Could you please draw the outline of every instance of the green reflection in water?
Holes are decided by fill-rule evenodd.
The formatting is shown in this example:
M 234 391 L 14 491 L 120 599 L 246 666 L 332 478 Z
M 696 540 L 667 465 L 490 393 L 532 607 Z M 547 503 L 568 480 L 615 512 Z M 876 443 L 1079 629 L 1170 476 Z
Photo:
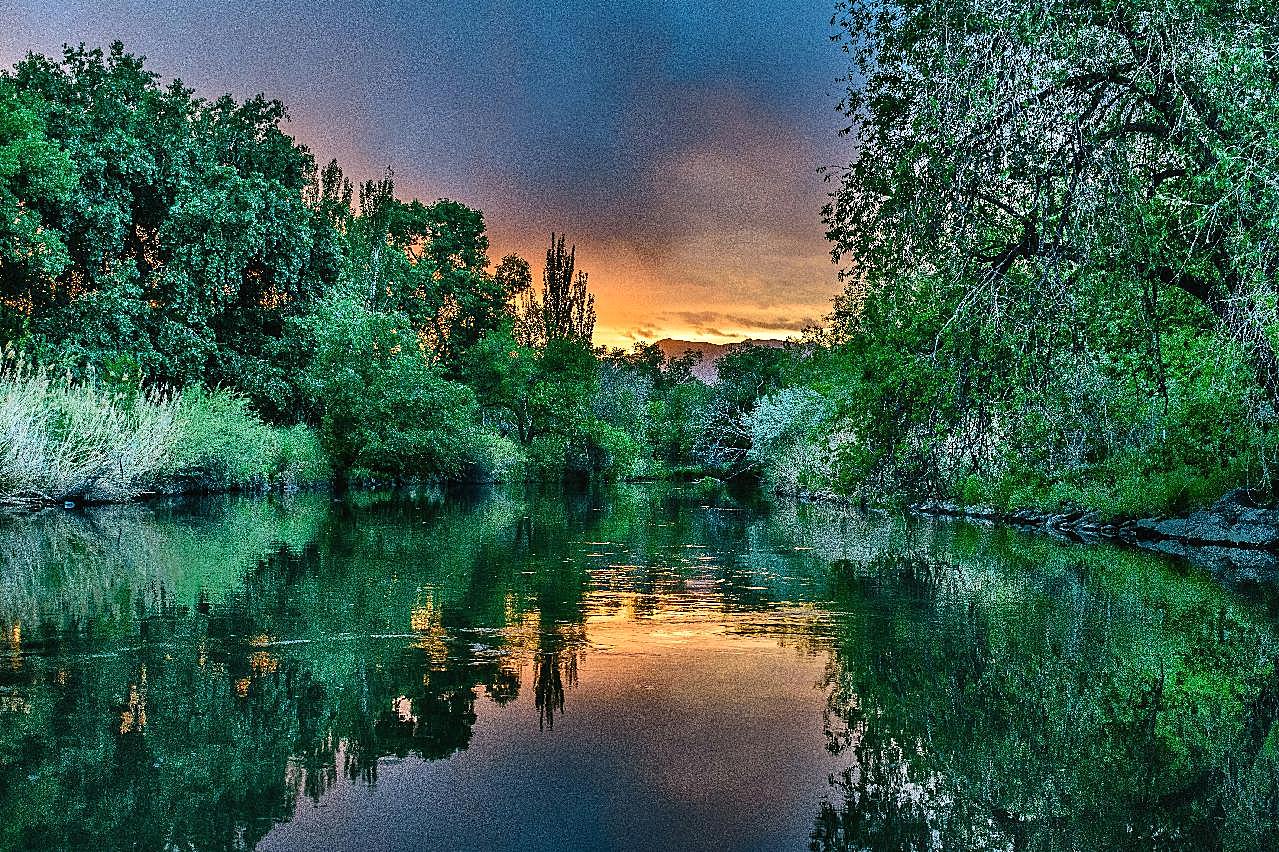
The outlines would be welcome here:
M 975 527 L 842 513 L 828 509 L 689 497 L 665 488 L 621 487 L 585 493 L 361 495 L 342 505 L 314 495 L 285 500 L 226 499 L 75 514 L 58 512 L 0 521 L 0 847 L 249 849 L 304 803 L 342 784 L 375 785 L 382 758 L 441 760 L 469 748 L 481 700 L 505 707 L 530 689 L 540 728 L 554 730 L 582 667 L 592 665 L 592 619 L 609 613 L 643 625 L 677 613 L 723 624 L 725 631 L 769 636 L 828 658 L 823 689 L 829 747 L 840 763 L 825 804 L 808 806 L 794 849 L 1266 847 L 1275 840 L 1279 640 L 1265 604 L 1227 590 L 1203 573 L 1136 552 L 1070 545 Z M 566 814 L 565 832 L 585 829 Z

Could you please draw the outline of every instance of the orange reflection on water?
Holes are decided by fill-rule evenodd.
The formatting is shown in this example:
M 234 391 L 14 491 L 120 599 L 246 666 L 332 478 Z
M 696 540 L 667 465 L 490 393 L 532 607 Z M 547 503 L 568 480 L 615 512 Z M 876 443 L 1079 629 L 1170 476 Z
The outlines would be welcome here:
M 119 729 L 120 734 L 126 734 L 132 732 L 140 732 L 145 728 L 147 720 L 146 695 L 147 677 L 147 667 L 143 665 L 140 672 L 139 683 L 129 685 L 129 693 L 124 710 L 122 711 Z
M 410 613 L 410 629 L 418 636 L 413 643 L 413 647 L 424 650 L 433 667 L 442 665 L 448 660 L 447 632 L 442 623 L 442 614 L 431 597 L 427 597 L 425 602 L 413 608 Z M 429 671 L 424 677 L 424 683 L 429 675 Z

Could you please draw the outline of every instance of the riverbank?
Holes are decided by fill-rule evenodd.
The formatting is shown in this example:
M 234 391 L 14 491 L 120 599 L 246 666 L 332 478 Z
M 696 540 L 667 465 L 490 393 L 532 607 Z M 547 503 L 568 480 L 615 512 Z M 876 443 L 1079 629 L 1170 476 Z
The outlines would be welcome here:
M 906 505 L 903 510 L 912 515 L 1010 527 L 1083 543 L 1118 543 L 1182 558 L 1208 568 L 1215 574 L 1235 580 L 1279 581 L 1279 507 L 1262 505 L 1245 489 L 1234 489 L 1209 506 L 1183 516 L 1104 519 L 1098 512 L 1083 509 L 1055 512 L 1032 510 L 1002 511 L 986 504 L 964 505 L 954 501 L 928 500 Z M 847 498 L 825 491 L 778 492 L 804 502 L 852 503 Z

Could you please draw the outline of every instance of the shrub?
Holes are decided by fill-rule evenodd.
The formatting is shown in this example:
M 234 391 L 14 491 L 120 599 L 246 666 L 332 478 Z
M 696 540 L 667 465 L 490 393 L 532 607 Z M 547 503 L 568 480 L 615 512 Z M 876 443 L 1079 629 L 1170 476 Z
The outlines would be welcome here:
M 197 387 L 187 389 L 180 397 L 177 414 L 177 438 L 173 446 L 170 476 L 174 483 L 184 486 L 182 490 L 220 491 L 241 488 L 264 488 L 271 484 L 278 470 L 279 440 L 276 431 L 255 416 L 243 397 L 224 390 L 210 391 Z
M 233 393 L 190 388 L 179 396 L 158 392 L 112 390 L 92 383 L 76 383 L 16 367 L 0 372 L 0 505 L 33 505 L 75 500 L 90 502 L 123 502 L 152 492 L 215 491 L 315 483 L 328 477 L 329 464 L 314 432 L 303 426 L 272 428 L 257 418 L 243 398 Z
M 830 414 L 829 404 L 821 394 L 808 388 L 799 387 L 785 389 L 761 399 L 747 418 L 747 424 L 751 437 L 750 457 L 757 461 L 767 461 L 774 458 L 783 449 L 783 445 L 796 443 L 806 439 Z
M 531 479 L 550 481 L 563 479 L 566 472 L 566 459 L 568 452 L 568 440 L 561 435 L 545 435 L 533 439 L 529 444 L 527 450 L 528 474 Z
M 318 307 L 310 326 L 316 340 L 316 353 L 307 372 L 307 386 L 320 416 L 320 437 L 340 477 L 361 468 L 375 475 L 408 476 L 459 475 L 471 458 L 478 433 L 476 397 L 469 387 L 445 379 L 428 360 L 406 316 L 371 312 L 356 298 L 334 294 Z
M 154 487 L 167 467 L 176 432 L 176 401 L 164 394 L 135 391 L 130 395 L 110 394 L 90 385 L 80 385 L 15 366 L 0 372 L 0 502 L 11 504 L 58 502 L 69 499 L 105 502 L 131 499 Z
M 625 479 L 636 475 L 637 464 L 642 452 L 641 446 L 632 436 L 602 420 L 594 419 L 587 422 L 584 440 L 588 465 L 587 476 L 598 476 L 607 480 Z
M 778 488 L 787 492 L 829 487 L 832 481 L 831 454 L 826 439 L 836 436 L 836 431 L 823 437 L 821 427 L 830 419 L 831 407 L 825 397 L 810 388 L 800 387 L 785 389 L 760 399 L 744 422 L 752 439 L 748 458 L 761 467 L 765 479 Z
M 527 477 L 528 461 L 525 452 L 518 443 L 507 437 L 487 429 L 480 432 L 475 439 L 467 479 L 476 482 L 514 482 L 523 480 Z
M 303 424 L 290 427 L 277 429 L 276 434 L 278 445 L 273 483 L 286 490 L 321 483 L 330 479 L 332 471 L 328 458 L 315 431 Z

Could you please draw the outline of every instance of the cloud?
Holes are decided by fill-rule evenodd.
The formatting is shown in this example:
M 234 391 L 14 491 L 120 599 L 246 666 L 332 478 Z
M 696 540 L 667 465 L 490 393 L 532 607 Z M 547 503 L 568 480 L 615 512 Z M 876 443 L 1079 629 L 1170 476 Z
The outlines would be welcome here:
M 722 328 L 730 328 L 740 331 L 774 331 L 801 332 L 817 322 L 813 317 L 807 317 L 796 319 L 781 317 L 759 316 L 753 317 L 740 314 L 711 311 L 685 311 L 666 314 L 674 322 L 707 334 L 723 335 Z
M 624 335 L 631 340 L 638 342 L 641 341 L 651 341 L 657 339 L 659 335 L 658 331 L 652 326 L 641 326 L 632 330 L 624 332 Z

